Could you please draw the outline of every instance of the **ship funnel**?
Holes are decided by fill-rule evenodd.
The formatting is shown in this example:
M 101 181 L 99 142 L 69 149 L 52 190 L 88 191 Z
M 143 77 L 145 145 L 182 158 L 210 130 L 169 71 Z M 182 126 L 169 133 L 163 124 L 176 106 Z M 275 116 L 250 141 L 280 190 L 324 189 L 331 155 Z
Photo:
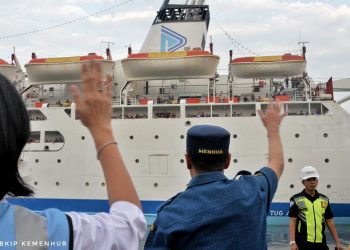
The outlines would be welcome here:
M 164 0 L 163 5 L 162 3 L 161 9 L 167 8 L 169 4 L 170 0 Z
M 168 52 L 183 51 L 187 48 L 199 48 L 204 49 L 206 45 L 206 40 L 210 19 L 209 6 L 202 4 L 206 1 L 200 0 L 184 0 L 185 4 L 170 4 L 170 1 L 165 0 L 157 15 L 140 50 L 140 53 L 157 52 Z

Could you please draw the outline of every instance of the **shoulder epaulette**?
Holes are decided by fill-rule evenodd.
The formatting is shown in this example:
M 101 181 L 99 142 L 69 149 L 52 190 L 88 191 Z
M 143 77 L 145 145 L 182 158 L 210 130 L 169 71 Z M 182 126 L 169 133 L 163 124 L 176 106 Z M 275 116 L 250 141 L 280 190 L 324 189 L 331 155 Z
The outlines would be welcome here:
M 328 201 L 329 199 L 326 195 L 319 193 L 319 197 Z
M 184 192 L 180 192 L 178 193 L 174 196 L 169 199 L 162 204 L 161 204 L 159 208 L 158 206 L 157 212 L 159 212 L 166 206 L 172 202 L 176 197 L 182 193 Z
M 301 191 L 300 193 L 298 193 L 292 196 L 291 199 L 291 200 L 295 200 L 299 198 L 304 197 L 304 196 Z

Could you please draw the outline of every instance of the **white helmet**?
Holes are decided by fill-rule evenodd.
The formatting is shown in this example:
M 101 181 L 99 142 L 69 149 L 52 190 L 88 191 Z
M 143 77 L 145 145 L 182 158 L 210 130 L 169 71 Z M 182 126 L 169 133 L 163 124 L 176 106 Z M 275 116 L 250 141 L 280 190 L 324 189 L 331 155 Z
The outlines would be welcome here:
M 306 166 L 301 169 L 300 176 L 301 180 L 305 180 L 313 177 L 319 178 L 319 175 L 317 171 L 314 167 L 310 166 Z

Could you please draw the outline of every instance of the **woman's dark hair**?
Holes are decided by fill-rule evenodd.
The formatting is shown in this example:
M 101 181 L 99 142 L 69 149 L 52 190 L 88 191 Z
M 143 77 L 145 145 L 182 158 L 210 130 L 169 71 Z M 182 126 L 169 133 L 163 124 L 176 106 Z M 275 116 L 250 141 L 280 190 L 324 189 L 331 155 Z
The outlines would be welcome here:
M 0 167 L 0 199 L 2 198 L 7 194 L 11 196 L 31 196 L 34 192 L 23 180 L 19 174 L 18 169 L 18 161 L 23 148 L 28 140 L 30 132 L 30 126 L 28 114 L 25 106 L 21 97 L 15 88 L 10 82 L 10 81 L 0 74 Z

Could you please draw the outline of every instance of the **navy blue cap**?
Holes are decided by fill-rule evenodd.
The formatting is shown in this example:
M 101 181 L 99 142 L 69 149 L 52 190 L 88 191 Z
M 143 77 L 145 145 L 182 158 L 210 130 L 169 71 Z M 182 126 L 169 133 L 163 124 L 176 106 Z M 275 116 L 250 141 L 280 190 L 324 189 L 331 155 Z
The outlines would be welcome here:
M 187 133 L 186 149 L 188 154 L 193 158 L 200 159 L 200 158 L 207 159 L 213 159 L 222 158 L 227 156 L 229 152 L 230 134 L 226 129 L 217 126 L 205 125 L 198 125 L 190 128 Z

